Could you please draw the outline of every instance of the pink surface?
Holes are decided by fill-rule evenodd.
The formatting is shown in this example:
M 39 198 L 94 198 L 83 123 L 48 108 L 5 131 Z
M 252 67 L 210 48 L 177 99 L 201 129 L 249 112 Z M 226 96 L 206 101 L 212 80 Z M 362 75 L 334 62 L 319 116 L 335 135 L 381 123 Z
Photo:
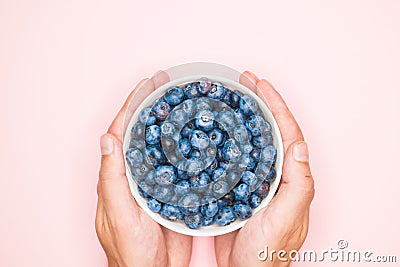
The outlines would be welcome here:
M 154 1 L 2 1 L 0 5 L 0 80 L 1 96 L 0 115 L 2 128 L 0 142 L 1 179 L 0 266 L 106 266 L 105 258 L 94 231 L 97 177 L 99 166 L 99 137 L 106 129 L 131 89 L 142 77 L 149 76 L 158 69 L 190 61 L 210 61 L 228 65 L 239 70 L 250 69 L 260 76 L 268 78 L 282 94 L 302 127 L 310 148 L 312 168 L 316 183 L 316 195 L 312 206 L 310 232 L 304 248 L 320 250 L 336 247 L 337 240 L 346 239 L 352 249 L 367 249 L 383 254 L 396 254 L 400 262 L 399 206 L 400 198 L 399 162 L 400 68 L 400 3 L 396 1 L 254 1 L 248 4 L 231 1 L 204 1 L 200 2 Z M 191 266 L 215 266 L 211 238 L 196 238 Z M 319 266 L 343 265 L 325 262 Z M 310 266 L 309 262 L 294 266 Z

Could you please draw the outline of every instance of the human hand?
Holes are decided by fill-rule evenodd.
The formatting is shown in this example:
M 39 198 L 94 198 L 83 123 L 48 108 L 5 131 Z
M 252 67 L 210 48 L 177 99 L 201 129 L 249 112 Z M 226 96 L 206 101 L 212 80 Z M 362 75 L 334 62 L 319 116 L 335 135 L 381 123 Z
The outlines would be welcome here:
M 240 230 L 224 235 L 215 238 L 215 249 L 218 266 L 289 266 L 290 262 L 278 260 L 276 252 L 272 263 L 268 257 L 265 262 L 258 260 L 258 251 L 267 246 L 269 251 L 273 250 L 278 251 L 283 250 L 288 253 L 292 250 L 299 250 L 305 239 L 308 231 L 309 215 L 309 208 L 314 195 L 314 184 L 308 161 L 308 150 L 300 128 L 281 97 L 266 80 L 260 80 L 253 74 L 247 71 L 242 74 L 240 82 L 256 92 L 261 99 L 265 101 L 277 121 L 282 136 L 285 155 L 281 182 L 279 190 L 270 203 L 251 218 Z M 288 254 L 281 256 L 287 258 Z
M 192 237 L 176 233 L 161 226 L 153 220 L 140 208 L 131 194 L 127 178 L 125 174 L 124 157 L 122 149 L 122 143 L 125 119 L 127 113 L 132 113 L 149 94 L 164 83 L 168 82 L 169 78 L 165 72 L 159 72 L 150 79 L 143 79 L 132 92 L 119 112 L 107 132 L 101 138 L 101 148 L 102 154 L 101 165 L 97 189 L 98 195 L 98 200 L 95 227 L 98 237 L 107 257 L 109 266 L 146 266 L 189 266 L 192 246 Z

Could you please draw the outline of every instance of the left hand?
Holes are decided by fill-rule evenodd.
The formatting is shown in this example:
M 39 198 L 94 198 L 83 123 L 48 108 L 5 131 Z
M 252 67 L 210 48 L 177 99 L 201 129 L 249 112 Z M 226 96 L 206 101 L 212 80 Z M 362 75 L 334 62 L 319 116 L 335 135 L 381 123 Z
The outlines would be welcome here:
M 176 233 L 161 226 L 152 219 L 140 208 L 131 194 L 127 178 L 125 174 L 124 157 L 122 150 L 122 145 L 124 122 L 127 112 L 133 112 L 144 99 L 154 90 L 170 80 L 165 72 L 159 72 L 153 78 L 144 80 L 137 85 L 118 114 L 109 128 L 107 133 L 101 137 L 102 158 L 98 184 L 98 201 L 96 217 L 96 232 L 107 257 L 110 266 L 142 266 L 146 267 L 153 266 L 188 266 L 190 261 L 192 246 L 192 237 Z M 134 104 L 128 106 L 132 100 Z

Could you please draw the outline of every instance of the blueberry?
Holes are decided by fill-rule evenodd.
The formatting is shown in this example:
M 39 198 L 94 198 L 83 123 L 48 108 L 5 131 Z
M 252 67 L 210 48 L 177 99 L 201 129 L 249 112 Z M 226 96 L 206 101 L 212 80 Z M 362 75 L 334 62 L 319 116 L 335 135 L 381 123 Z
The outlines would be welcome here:
M 239 108 L 238 108 L 234 110 L 235 118 L 237 122 L 237 123 L 242 124 L 244 124 L 246 120 L 246 118 L 241 109 Z
M 252 209 L 250 206 L 250 205 L 238 202 L 236 203 L 235 203 L 233 207 L 233 211 L 237 218 L 244 220 L 250 218 L 252 215 Z
M 242 170 L 244 170 L 248 171 L 253 170 L 256 164 L 256 161 L 250 156 L 251 155 L 246 153 L 241 155 L 240 158 L 238 162 L 238 167 Z
M 129 145 L 130 148 L 138 148 L 138 149 L 142 150 L 144 149 L 146 145 L 144 140 L 139 140 L 131 139 Z
M 194 130 L 192 134 L 190 139 L 192 147 L 199 150 L 203 150 L 207 148 L 209 146 L 210 140 L 207 135 L 202 131 L 198 130 Z
M 141 151 L 139 149 L 135 148 L 129 148 L 126 152 L 126 159 L 127 161 L 130 166 L 136 166 L 140 164 L 142 164 L 143 160 L 143 156 Z
M 244 125 L 239 125 L 235 127 L 233 131 L 233 136 L 236 141 L 240 144 L 244 144 L 248 142 L 249 141 L 251 136 L 250 137 L 249 133 Z
M 209 217 L 203 217 L 203 222 L 202 226 L 209 226 L 214 222 L 214 218 L 213 217 L 207 218 Z
M 257 176 L 265 178 L 268 174 L 269 173 L 271 168 L 272 168 L 273 163 L 271 162 L 259 162 L 255 171 L 255 173 Z
M 190 138 L 190 137 L 192 133 L 195 128 L 195 125 L 193 120 L 192 120 L 188 122 L 182 127 L 180 134 L 181 137 L 184 138 Z
M 186 123 L 188 119 L 188 115 L 187 114 L 184 110 L 179 108 L 176 108 L 172 110 L 170 114 L 169 120 L 171 120 L 174 124 L 178 126 L 178 128 L 182 126 Z
M 215 198 L 208 196 L 202 199 L 203 203 L 203 204 L 201 207 L 201 212 L 204 217 L 212 217 L 216 215 L 219 209 L 217 201 Z
M 184 220 L 185 224 L 191 229 L 196 229 L 200 227 L 203 223 L 203 218 L 201 214 L 199 213 L 195 213 L 197 214 L 193 214 L 187 215 L 184 217 Z
M 263 118 L 259 116 L 255 115 L 252 115 L 246 120 L 245 125 L 247 129 L 251 132 L 253 136 L 257 136 L 261 135 L 261 131 L 265 126 L 265 122 Z
M 155 184 L 155 180 L 156 174 L 154 170 L 150 170 L 146 175 L 145 180 L 144 180 L 147 184 L 152 186 L 153 185 Z
M 241 201 L 246 202 L 248 199 L 250 195 L 250 193 L 249 186 L 247 184 L 243 183 L 241 184 L 239 184 L 235 189 L 234 187 L 235 198 L 237 201 Z
M 224 146 L 222 150 L 222 156 L 226 161 L 230 161 L 235 162 L 237 161 L 241 154 L 241 152 L 234 139 L 227 139 Z
M 143 176 L 147 174 L 150 170 L 149 166 L 145 165 L 147 164 L 142 164 L 140 165 L 132 166 L 131 171 L 134 177 L 135 176 Z
M 233 208 L 229 206 L 224 206 L 226 207 L 222 207 L 217 214 L 216 214 L 214 219 L 217 224 L 223 226 L 224 226 L 228 225 L 236 220 L 236 217 L 233 211 Z
M 196 100 L 197 111 L 204 110 L 211 110 L 211 104 L 209 99 L 205 97 L 201 97 Z
M 259 196 L 254 193 L 250 195 L 249 203 L 252 208 L 256 208 L 260 205 L 262 200 Z
M 178 143 L 178 150 L 184 157 L 188 157 L 189 154 L 192 148 L 191 143 L 188 139 L 184 138 L 182 139 L 180 139 Z M 177 154 L 179 154 L 178 152 Z
M 222 168 L 226 170 L 228 170 L 228 169 L 231 165 L 231 163 L 223 161 L 219 162 L 219 167 Z
M 208 162 L 209 163 L 213 162 L 212 161 L 215 157 L 217 153 L 217 148 L 215 146 L 211 146 L 207 148 L 206 149 L 204 155 L 202 154 L 204 156 L 208 158 L 204 160 Z M 209 165 L 208 163 L 207 166 Z
M 200 208 L 200 199 L 198 195 L 196 194 L 190 193 L 181 197 L 178 202 L 178 205 L 181 211 L 184 215 L 195 214 L 193 213 L 198 213 Z
M 174 189 L 175 194 L 181 196 L 186 194 L 189 193 L 190 187 L 190 183 L 186 180 L 180 180 L 176 185 Z
M 143 181 L 138 184 L 138 191 L 140 195 L 144 198 L 148 198 L 153 195 L 153 187 L 149 185 Z
M 156 117 L 152 111 L 153 110 L 149 107 L 142 110 L 139 116 L 141 122 L 149 126 L 150 125 L 152 125 L 156 123 Z
M 160 213 L 162 217 L 166 219 L 171 221 L 175 221 L 183 219 L 183 215 L 180 211 L 180 210 L 177 206 L 168 204 L 164 204 L 161 209 L 161 211 Z
M 186 170 L 186 163 L 185 161 L 181 161 L 177 163 L 176 167 L 177 171 L 177 175 L 178 179 L 183 180 L 189 179 L 189 177 Z
M 217 146 L 221 145 L 225 140 L 225 136 L 223 132 L 219 129 L 217 128 L 215 128 L 213 129 L 207 133 L 211 141 Z
M 207 94 L 208 97 L 212 99 L 221 100 L 224 96 L 226 92 L 226 90 L 224 86 L 219 82 L 216 82 L 212 83 L 210 91 Z
M 156 213 L 158 213 L 160 211 L 162 206 L 160 202 L 153 198 L 149 199 L 147 204 L 150 210 Z
M 219 124 L 220 127 L 225 131 L 231 131 L 235 126 L 234 113 L 230 112 L 232 111 L 225 110 L 221 110 L 223 111 L 219 111 L 216 120 Z
M 261 156 L 261 150 L 257 148 L 253 148 L 251 152 L 250 151 L 250 155 L 257 163 L 260 160 Z
M 272 145 L 269 145 L 263 148 L 261 153 L 261 157 L 260 161 L 263 162 L 271 162 L 269 161 L 275 162 L 276 160 L 277 152 L 276 148 Z
M 228 105 L 231 105 L 231 99 L 232 91 L 228 89 L 227 88 L 225 94 L 222 98 L 221 101 Z
M 253 114 L 258 111 L 259 108 L 257 103 L 255 99 L 252 97 L 248 95 L 244 95 L 246 96 L 241 97 L 240 102 L 240 108 L 242 112 L 245 116 L 249 116 Z
M 156 185 L 155 184 L 153 195 L 154 198 L 164 203 L 168 202 L 172 197 L 173 193 L 173 192 L 172 188 L 168 186 Z
M 235 200 L 235 195 L 233 191 L 231 191 L 229 192 L 222 197 L 222 200 L 227 203 L 228 206 L 232 206 L 234 204 Z
M 145 131 L 145 124 L 143 123 L 136 123 L 133 127 L 131 133 L 131 138 L 134 140 L 139 140 L 143 138 Z
M 238 108 L 240 104 L 240 100 L 243 95 L 240 91 L 234 91 L 231 95 L 231 103 L 230 105 L 234 108 Z
M 152 110 L 157 119 L 161 120 L 162 121 L 166 119 L 170 113 L 171 109 L 170 105 L 164 101 L 160 100 L 155 102 L 152 108 Z
M 144 153 L 144 158 L 147 164 L 151 165 L 155 167 L 165 163 L 166 159 L 164 154 L 162 151 L 161 147 L 160 147 L 156 145 L 150 145 L 146 147 Z
M 252 172 L 248 171 L 246 171 L 242 174 L 241 181 L 248 185 L 249 189 L 250 192 L 254 191 L 256 188 L 258 184 L 259 180 L 256 175 Z
M 187 114 L 188 118 L 189 117 L 193 116 L 196 110 L 196 104 L 193 100 L 189 99 L 183 101 L 181 105 L 178 106 Z
M 262 199 L 263 199 L 268 195 L 269 191 L 269 182 L 265 181 L 264 182 L 263 181 L 255 191 L 254 194 L 258 196 Z
M 165 101 L 169 104 L 172 105 L 176 105 L 180 104 L 183 100 L 184 96 L 184 93 L 182 89 L 176 86 L 166 89 L 168 90 L 167 91 L 164 96 Z
M 276 171 L 274 167 L 272 167 L 265 178 L 264 177 L 265 181 L 270 182 L 270 183 L 274 181 L 276 177 Z
M 226 175 L 226 169 L 219 167 L 216 169 L 215 169 L 212 175 L 212 180 L 215 181 L 216 181 L 225 177 Z
M 259 136 L 253 137 L 252 142 L 255 147 L 260 148 L 264 148 L 269 145 L 272 145 L 273 141 L 272 139 L 272 135 L 261 135 Z
M 227 182 L 231 185 L 235 185 L 240 181 L 241 177 L 241 173 L 236 171 L 231 171 L 227 174 L 226 178 Z
M 165 165 L 157 167 L 156 171 L 156 175 L 155 180 L 158 184 L 163 185 L 169 185 L 175 182 L 177 178 L 174 167 L 169 165 Z
M 174 150 L 175 148 L 176 150 L 176 146 L 177 142 L 173 139 L 171 138 L 162 138 L 161 140 L 162 148 L 164 151 L 165 152 L 170 152 Z
M 216 198 L 219 198 L 229 192 L 229 186 L 227 182 L 222 180 L 218 180 L 212 184 L 212 189 L 213 193 Z
M 212 129 L 213 127 L 215 118 L 213 113 L 209 110 L 200 110 L 195 116 L 195 126 L 204 131 L 208 131 Z
M 189 176 L 191 176 L 198 175 L 204 168 L 204 164 L 201 160 L 194 158 L 190 158 L 186 161 L 185 166 L 186 170 Z
M 189 152 L 189 156 L 190 158 L 201 159 L 201 155 L 202 156 L 200 151 L 196 149 L 191 149 L 190 154 Z
M 184 93 L 187 98 L 189 99 L 196 98 L 200 96 L 199 87 L 200 86 L 196 83 L 190 83 L 186 85 L 185 85 L 184 89 Z
M 175 132 L 175 128 L 173 124 L 169 122 L 162 122 L 160 126 L 160 129 L 162 137 L 170 138 L 173 137 L 173 136 Z
M 203 77 L 199 79 L 199 87 L 198 89 L 201 94 L 206 94 L 210 91 L 212 82 L 207 78 L 205 77 Z
M 205 170 L 205 171 L 208 175 L 212 175 L 212 173 L 216 170 L 214 169 L 218 168 L 218 163 L 217 159 L 214 159 L 211 163 Z
M 200 174 L 191 178 L 191 186 L 199 192 L 203 192 L 207 189 L 206 187 L 210 182 L 210 176 L 205 172 L 201 172 Z
M 150 144 L 151 145 L 157 144 L 159 141 L 160 143 L 161 135 L 160 127 L 156 125 L 151 125 L 146 128 L 145 139 L 146 143 Z

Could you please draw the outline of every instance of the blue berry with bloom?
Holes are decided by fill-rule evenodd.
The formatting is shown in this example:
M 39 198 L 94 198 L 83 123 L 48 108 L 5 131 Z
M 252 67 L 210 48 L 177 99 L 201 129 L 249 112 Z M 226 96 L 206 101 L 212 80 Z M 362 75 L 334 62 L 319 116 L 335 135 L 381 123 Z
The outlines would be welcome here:
M 195 213 L 197 214 L 190 214 L 185 216 L 184 219 L 185 224 L 191 229 L 198 229 L 203 223 L 203 216 L 199 213 Z
M 162 121 L 165 120 L 170 113 L 171 109 L 170 105 L 164 101 L 160 100 L 155 102 L 152 108 L 152 110 L 157 119 Z
M 177 177 L 176 174 L 175 169 L 173 166 L 169 165 L 164 165 L 157 167 L 155 180 L 158 184 L 163 185 L 168 185 L 172 184 L 176 181 Z
M 207 148 L 209 146 L 210 142 L 210 140 L 206 133 L 203 133 L 205 132 L 199 130 L 195 130 L 192 134 L 190 139 L 192 147 L 199 150 L 203 150 Z
M 212 99 L 219 100 L 221 100 L 224 96 L 226 92 L 226 90 L 222 83 L 218 82 L 213 82 L 215 83 L 212 83 L 210 91 L 207 94 L 208 97 Z
M 233 211 L 236 217 L 242 220 L 244 220 L 250 218 L 252 215 L 252 209 L 250 206 L 250 205 L 239 202 L 236 202 L 233 206 Z
M 145 136 L 145 140 L 147 144 L 152 145 L 159 143 L 161 138 L 161 131 L 159 126 L 155 125 L 151 125 L 146 128 Z
M 208 131 L 213 129 L 214 127 L 214 123 L 215 117 L 213 113 L 209 110 L 200 110 L 195 116 L 195 126 L 204 131 Z
M 153 212 L 158 213 L 161 209 L 162 206 L 160 202 L 157 200 L 153 198 L 149 199 L 147 204 L 148 204 L 149 209 Z
M 157 119 L 153 112 L 151 108 L 148 107 L 148 108 L 143 109 L 139 117 L 140 117 L 140 121 L 145 124 L 149 126 L 155 124 Z
M 184 98 L 184 94 L 183 90 L 179 87 L 178 86 L 174 86 L 167 89 L 167 91 L 164 96 L 164 100 L 170 105 L 176 105 L 180 104 L 183 100 Z
M 185 85 L 184 89 L 184 93 L 187 98 L 189 99 L 196 98 L 200 96 L 199 87 L 200 86 L 196 83 L 190 83 L 186 85 Z
M 214 219 L 217 224 L 221 226 L 225 226 L 228 225 L 236 220 L 236 217 L 234 213 L 233 208 L 229 206 L 224 206 L 226 207 L 222 207 L 217 214 L 216 214 Z

